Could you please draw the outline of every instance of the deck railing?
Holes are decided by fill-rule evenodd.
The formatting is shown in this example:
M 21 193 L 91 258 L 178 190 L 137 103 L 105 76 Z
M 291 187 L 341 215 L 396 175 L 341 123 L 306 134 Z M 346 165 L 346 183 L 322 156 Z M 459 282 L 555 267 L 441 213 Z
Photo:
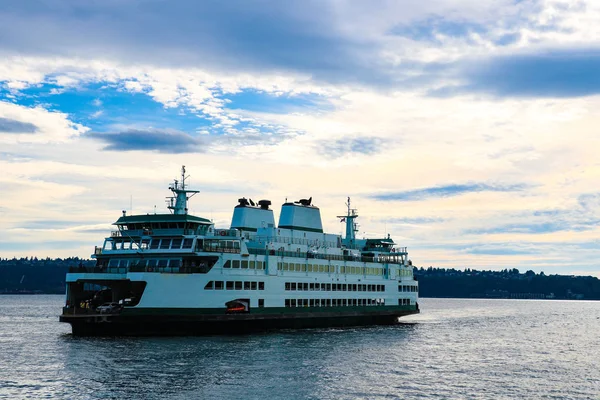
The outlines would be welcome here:
M 254 248 L 249 248 L 248 250 L 250 254 L 263 255 L 272 255 L 282 257 L 295 257 L 307 259 L 318 259 L 336 261 L 353 261 L 375 263 L 401 263 L 403 260 L 397 255 L 381 255 L 374 257 L 364 256 L 342 255 L 325 254 L 321 253 L 280 251 L 281 250 L 270 250 Z

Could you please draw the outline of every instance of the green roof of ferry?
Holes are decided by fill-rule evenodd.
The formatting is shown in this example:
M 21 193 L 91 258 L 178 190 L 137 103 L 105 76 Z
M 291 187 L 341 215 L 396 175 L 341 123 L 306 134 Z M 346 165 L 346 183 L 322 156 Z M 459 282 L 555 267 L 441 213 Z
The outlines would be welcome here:
M 118 219 L 113 225 L 122 225 L 132 223 L 142 223 L 146 222 L 150 223 L 161 222 L 195 222 L 201 224 L 213 224 L 210 220 L 200 217 L 194 216 L 187 214 L 149 214 L 145 215 L 139 215 L 123 216 Z

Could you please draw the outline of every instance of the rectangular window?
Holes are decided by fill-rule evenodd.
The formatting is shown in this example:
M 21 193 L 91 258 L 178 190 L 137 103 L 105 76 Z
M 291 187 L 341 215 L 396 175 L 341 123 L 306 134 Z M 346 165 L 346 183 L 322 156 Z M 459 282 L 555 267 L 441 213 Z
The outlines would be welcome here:
M 347 306 L 347 300 L 346 299 L 342 299 L 342 306 Z
M 259 282 L 258 285 L 258 289 L 260 290 L 264 290 L 264 282 Z
M 289 307 L 291 306 L 290 303 L 290 299 L 285 299 L 285 307 Z
M 232 260 L 232 268 L 240 268 L 240 261 L 238 260 Z
M 326 289 L 327 291 L 331 291 L 331 284 L 327 283 L 329 284 L 326 284 Z
M 277 268 L 278 270 L 282 270 L 286 271 L 288 270 L 287 265 L 287 263 L 278 262 L 277 264 Z
M 307 283 L 303 283 L 303 289 L 306 291 L 310 290 L 309 289 L 309 284 Z
M 250 261 L 249 264 L 249 268 L 251 269 L 255 269 L 255 266 L 256 262 L 254 261 Z
M 315 299 L 310 299 L 309 304 L 310 307 L 314 307 L 315 305 Z
M 319 272 L 322 272 L 320 273 L 324 272 L 324 266 L 323 265 L 319 265 Z
M 320 299 L 315 299 L 315 305 L 316 307 L 320 307 L 321 303 L 320 305 Z
M 180 267 L 181 263 L 181 260 L 177 259 L 172 259 L 171 261 L 170 259 L 169 266 L 172 267 L 176 268 Z
M 153 239 L 150 244 L 150 249 L 158 249 L 160 244 L 160 239 Z
M 234 282 L 232 281 L 227 281 L 226 284 L 226 290 L 233 290 L 234 288 Z
M 192 248 L 193 242 L 194 239 L 190 238 L 187 238 L 183 240 L 183 243 L 182 248 L 186 249 L 191 248 Z
M 258 299 L 258 307 L 260 308 L 264 308 L 264 299 Z
M 181 248 L 182 240 L 181 238 L 177 238 L 172 240 L 171 249 L 179 249 Z
M 295 291 L 296 289 L 296 283 L 294 282 L 291 283 L 291 287 L 290 291 L 291 290 Z
M 242 290 L 242 282 L 240 281 L 235 281 L 235 290 Z
M 170 248 L 171 240 L 172 239 L 162 239 L 161 242 L 160 249 L 168 249 Z
M 285 282 L 285 290 L 287 291 L 291 290 L 291 283 L 289 282 Z
M 158 261 L 158 266 L 159 268 L 163 267 L 167 267 L 168 263 L 168 260 L 166 259 L 161 259 L 159 260 Z
M 290 304 L 291 307 L 296 307 L 296 299 L 291 299 Z
M 224 282 L 222 281 L 215 281 L 215 290 L 223 290 Z
M 250 282 L 246 281 L 244 281 L 244 290 L 250 290 Z
M 247 269 L 248 267 L 248 261 L 246 260 L 242 260 L 241 263 L 241 268 L 243 269 Z
M 307 272 L 307 266 L 305 264 L 301 264 L 301 271 L 303 272 Z
M 314 283 L 310 283 L 309 288 L 309 290 L 314 291 L 315 289 L 315 285 Z
M 257 290 L 257 282 L 251 282 L 251 290 Z
M 347 291 L 347 284 L 342 284 L 342 291 Z

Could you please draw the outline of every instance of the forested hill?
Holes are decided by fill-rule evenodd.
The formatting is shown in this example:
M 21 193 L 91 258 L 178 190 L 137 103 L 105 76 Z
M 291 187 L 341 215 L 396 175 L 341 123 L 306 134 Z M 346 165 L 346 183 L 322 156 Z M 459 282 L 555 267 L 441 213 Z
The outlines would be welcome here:
M 430 268 L 414 268 L 414 274 L 419 283 L 419 296 L 424 297 L 472 298 L 511 298 L 534 299 L 577 299 L 600 300 L 600 281 L 597 277 L 584 276 L 546 275 L 542 272 L 537 274 L 530 270 L 524 273 L 516 269 L 497 271 L 460 270 L 428 267 Z
M 600 300 L 600 280 L 594 277 L 535 274 L 532 270 L 522 273 L 516 269 L 497 271 L 488 271 L 445 269 L 431 267 L 426 269 L 422 268 L 414 268 L 414 274 L 419 283 L 419 296 L 424 297 L 474 298 L 500 298 L 589 299 Z M 80 259 L 76 257 L 63 259 L 39 259 L 35 257 L 16 259 L 0 259 L 0 293 L 65 293 L 65 276 L 70 266 L 92 266 L 96 261 Z
M 51 258 L 39 259 L 36 257 L 28 258 L 0 259 L 0 293 L 30 293 L 65 294 L 65 277 L 69 267 L 78 265 L 91 266 L 95 264 L 95 260 L 84 260 L 77 257 L 50 259 Z

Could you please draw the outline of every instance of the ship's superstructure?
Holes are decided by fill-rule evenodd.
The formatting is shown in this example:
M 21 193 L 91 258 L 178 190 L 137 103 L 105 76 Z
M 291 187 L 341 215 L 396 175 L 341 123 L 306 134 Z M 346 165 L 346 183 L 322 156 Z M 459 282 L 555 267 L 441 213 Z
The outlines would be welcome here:
M 345 236 L 324 233 L 319 208 L 312 204 L 312 198 L 283 203 L 276 226 L 270 200 L 239 199 L 234 209 L 230 228 L 218 230 L 210 220 L 188 214 L 187 202 L 197 191 L 187 189 L 184 166 L 181 179 L 168 187 L 174 195 L 168 199 L 169 214 L 127 215 L 125 211 L 115 223 L 117 228 L 92 255 L 97 261 L 94 268 L 74 267 L 67 275 L 67 301 L 60 321 L 71 323 L 75 335 L 148 334 L 193 334 L 242 331 L 256 329 L 356 325 L 396 323 L 399 316 L 418 313 L 418 283 L 413 279 L 412 264 L 404 247 L 397 247 L 390 237 L 375 239 L 356 239 L 358 212 L 347 201 L 347 214 L 339 217 L 346 224 Z

